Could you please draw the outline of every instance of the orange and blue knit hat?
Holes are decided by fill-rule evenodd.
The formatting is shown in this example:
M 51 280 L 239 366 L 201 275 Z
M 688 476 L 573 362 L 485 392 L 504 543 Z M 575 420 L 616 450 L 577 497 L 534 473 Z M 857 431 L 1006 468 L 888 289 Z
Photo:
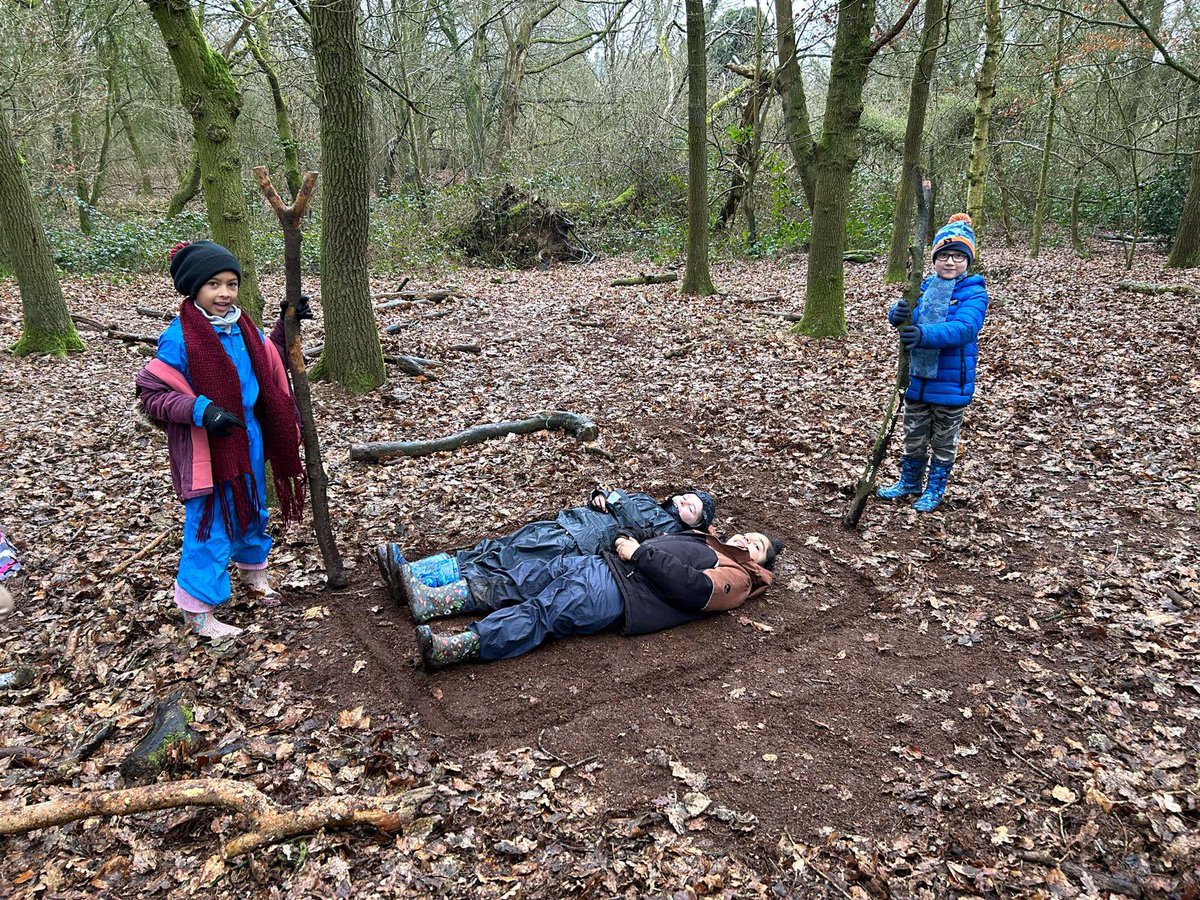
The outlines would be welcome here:
M 976 251 L 976 240 L 969 215 L 963 213 L 956 213 L 950 217 L 947 224 L 937 231 L 931 249 L 931 257 L 942 251 L 956 250 L 967 254 L 969 264 L 973 263 Z

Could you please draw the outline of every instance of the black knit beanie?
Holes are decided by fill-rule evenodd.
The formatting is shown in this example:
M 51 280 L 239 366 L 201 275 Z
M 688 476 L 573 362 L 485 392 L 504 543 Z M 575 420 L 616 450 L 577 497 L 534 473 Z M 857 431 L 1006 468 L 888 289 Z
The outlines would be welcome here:
M 212 276 L 225 271 L 232 271 L 241 277 L 241 270 L 238 260 L 228 249 L 212 241 L 197 241 L 174 248 L 171 255 L 170 272 L 177 291 L 184 296 L 195 297 L 199 290 Z

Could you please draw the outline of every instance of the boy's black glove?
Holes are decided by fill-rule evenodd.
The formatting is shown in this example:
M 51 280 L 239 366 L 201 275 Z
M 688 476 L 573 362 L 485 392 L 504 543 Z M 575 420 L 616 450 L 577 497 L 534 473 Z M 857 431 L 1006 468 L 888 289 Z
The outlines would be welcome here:
M 899 327 L 907 320 L 911 320 L 911 310 L 906 299 L 900 299 L 893 309 L 891 316 L 892 325 Z
M 911 350 L 917 347 L 921 338 L 921 331 L 919 326 L 908 325 L 900 328 L 899 337 L 900 341 L 903 345 Z
M 307 295 L 301 294 L 295 308 L 298 320 L 309 320 L 313 319 L 313 314 L 310 303 L 311 298 Z M 286 299 L 280 303 L 280 315 L 285 317 L 289 304 Z
M 210 403 L 206 408 L 202 416 L 202 425 L 211 436 L 224 437 L 228 435 L 231 429 L 235 427 L 246 428 L 244 421 L 236 415 L 220 407 L 214 403 Z

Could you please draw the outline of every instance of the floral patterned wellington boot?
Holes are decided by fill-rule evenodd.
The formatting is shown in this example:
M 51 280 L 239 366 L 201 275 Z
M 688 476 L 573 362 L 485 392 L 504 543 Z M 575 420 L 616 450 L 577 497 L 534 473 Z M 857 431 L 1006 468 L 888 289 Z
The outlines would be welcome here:
M 270 583 L 266 569 L 248 569 L 238 566 L 241 583 L 248 589 L 263 606 L 270 607 L 276 607 L 280 605 L 282 598 Z
M 428 670 L 435 670 L 479 657 L 480 641 L 477 633 L 471 629 L 451 635 L 435 635 L 427 625 L 419 625 L 416 630 L 419 651 L 423 665 Z
M 400 577 L 414 621 L 419 624 L 435 619 L 476 611 L 479 609 L 468 589 L 467 582 L 463 579 L 438 587 L 430 587 L 413 575 L 409 566 L 401 568 Z

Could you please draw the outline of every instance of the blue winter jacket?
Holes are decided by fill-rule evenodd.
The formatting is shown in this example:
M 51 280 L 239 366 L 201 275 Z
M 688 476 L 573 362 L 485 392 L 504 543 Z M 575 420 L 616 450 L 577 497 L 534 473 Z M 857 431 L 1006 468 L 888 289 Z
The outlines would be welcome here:
M 978 336 L 985 318 L 989 301 L 983 276 L 972 274 L 961 277 L 955 286 L 945 322 L 934 324 L 921 324 L 920 319 L 920 303 L 914 311 L 913 323 L 919 327 L 921 333 L 917 348 L 940 348 L 937 377 L 933 378 L 913 377 L 905 396 L 908 400 L 952 407 L 966 406 L 974 395 L 978 348 Z M 889 321 L 894 325 L 899 326 L 895 303 L 888 312 Z M 922 293 L 935 275 L 930 275 L 921 283 Z

